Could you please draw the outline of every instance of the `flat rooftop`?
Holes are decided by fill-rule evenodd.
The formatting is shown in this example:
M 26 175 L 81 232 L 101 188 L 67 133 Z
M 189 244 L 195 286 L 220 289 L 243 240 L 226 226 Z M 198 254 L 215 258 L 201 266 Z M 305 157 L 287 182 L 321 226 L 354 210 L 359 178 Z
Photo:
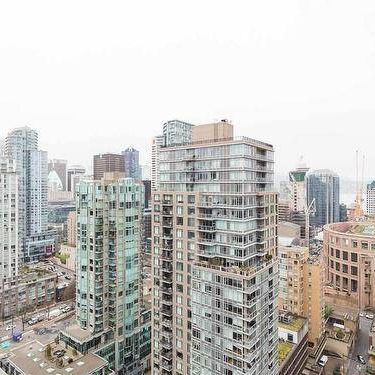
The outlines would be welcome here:
M 295 345 L 293 345 L 293 343 L 286 341 L 279 340 L 278 345 L 278 355 L 279 365 L 283 365 L 281 364 L 285 361 L 289 354 L 293 349 Z
M 294 332 L 299 332 L 307 322 L 307 319 L 299 316 L 288 313 L 286 316 L 289 320 L 290 321 L 284 320 L 279 320 L 278 324 L 279 328 L 283 328 Z
M 373 221 L 369 221 L 367 222 L 350 222 L 336 223 L 327 225 L 328 228 L 337 232 L 361 236 L 371 237 L 375 237 L 375 222 Z
M 65 333 L 72 337 L 73 338 L 77 339 L 79 342 L 83 342 L 92 337 L 93 337 L 92 333 L 88 330 L 86 330 L 82 329 L 77 323 L 69 326 L 62 332 L 63 334 Z
M 70 356 L 67 354 L 63 357 L 64 363 L 63 367 L 58 366 L 54 361 L 47 360 L 45 353 L 45 346 L 36 341 L 32 341 L 19 348 L 13 350 L 12 355 L 7 359 L 25 374 L 32 375 L 47 375 L 51 374 L 56 375 L 87 375 L 106 366 L 107 362 L 96 355 L 91 353 L 84 355 Z M 70 357 L 74 361 L 70 363 L 67 362 Z M 52 353 L 59 349 L 53 348 Z

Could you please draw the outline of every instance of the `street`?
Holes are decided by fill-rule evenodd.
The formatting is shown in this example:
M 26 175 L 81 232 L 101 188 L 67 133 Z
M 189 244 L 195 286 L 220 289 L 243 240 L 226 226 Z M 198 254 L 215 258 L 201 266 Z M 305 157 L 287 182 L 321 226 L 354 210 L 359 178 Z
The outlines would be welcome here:
M 25 332 L 23 332 L 23 337 L 22 341 L 18 342 L 14 342 L 10 337 L 5 342 L 7 346 L 3 348 L 0 345 L 0 356 L 2 353 L 6 353 L 18 347 L 26 344 L 31 341 L 36 340 L 40 342 L 41 344 L 46 345 L 56 338 L 59 331 L 65 328 L 71 324 L 75 321 L 75 316 L 74 312 L 69 312 L 71 313 L 63 314 L 66 316 L 60 316 L 56 318 L 49 320 L 43 321 L 33 326 L 25 325 Z M 4 336 L 1 340 L 4 344 Z M 10 335 L 9 330 L 7 335 Z
M 372 320 L 368 319 L 365 317 L 359 317 L 359 330 L 357 339 L 352 350 L 351 357 L 348 362 L 348 374 L 352 375 L 356 375 L 363 374 L 363 370 L 365 369 L 366 365 L 360 365 L 357 359 L 357 354 L 362 355 L 367 363 L 368 359 L 369 339 L 369 334 L 372 324 Z
M 73 310 L 65 314 L 61 314 L 60 316 L 50 320 L 45 319 L 43 321 L 33 325 L 32 326 L 28 325 L 27 321 L 33 316 L 40 314 L 48 314 L 48 309 L 51 311 L 59 308 L 63 305 L 71 305 L 74 303 L 71 301 L 64 301 L 53 305 L 49 307 L 45 307 L 29 313 L 28 312 L 25 324 L 25 331 L 32 330 L 35 328 L 47 327 L 52 325 L 54 321 L 55 321 L 64 316 L 67 316 L 71 314 Z M 6 330 L 6 327 L 12 323 L 11 318 L 0 323 L 0 342 L 10 339 L 12 334 L 12 330 Z M 13 328 L 13 332 L 18 331 L 23 331 L 22 317 L 18 316 L 18 317 L 13 318 L 13 324 L 17 327 Z

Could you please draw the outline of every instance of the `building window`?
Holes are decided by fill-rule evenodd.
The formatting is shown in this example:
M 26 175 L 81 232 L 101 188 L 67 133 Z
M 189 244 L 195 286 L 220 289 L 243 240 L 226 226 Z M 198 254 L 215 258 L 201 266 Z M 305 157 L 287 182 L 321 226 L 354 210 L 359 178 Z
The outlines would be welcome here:
M 351 274 L 355 276 L 359 275 L 358 274 L 358 268 L 355 266 L 351 266 Z
M 343 260 L 347 260 L 346 261 L 348 260 L 348 252 L 347 251 L 343 251 L 342 254 Z
M 337 250 L 336 248 L 336 258 L 340 258 L 340 250 Z
M 351 261 L 353 262 L 357 262 L 358 258 L 358 257 L 357 253 L 351 253 Z
M 351 291 L 353 292 L 357 292 L 357 281 L 355 280 L 351 280 Z

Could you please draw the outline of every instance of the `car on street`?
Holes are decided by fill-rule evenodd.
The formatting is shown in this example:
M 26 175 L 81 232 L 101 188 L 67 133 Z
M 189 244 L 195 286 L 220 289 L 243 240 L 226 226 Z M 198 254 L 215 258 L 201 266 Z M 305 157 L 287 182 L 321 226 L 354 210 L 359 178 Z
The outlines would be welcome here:
M 359 315 L 361 317 L 365 317 L 365 313 L 364 312 L 360 312 Z
M 374 319 L 374 315 L 369 313 L 367 313 L 366 316 L 367 319 Z
M 360 363 L 364 365 L 365 363 L 366 365 L 366 362 L 363 356 L 361 355 L 357 355 L 357 358 Z
M 6 326 L 6 331 L 11 330 L 17 327 L 16 326 L 15 324 L 10 324 Z
M 28 325 L 31 325 L 29 326 L 37 324 L 38 322 L 37 318 L 34 317 L 32 318 L 28 321 Z
M 325 355 L 321 355 L 323 356 L 319 359 L 318 364 L 319 366 L 324 367 L 326 364 L 328 360 L 328 357 Z

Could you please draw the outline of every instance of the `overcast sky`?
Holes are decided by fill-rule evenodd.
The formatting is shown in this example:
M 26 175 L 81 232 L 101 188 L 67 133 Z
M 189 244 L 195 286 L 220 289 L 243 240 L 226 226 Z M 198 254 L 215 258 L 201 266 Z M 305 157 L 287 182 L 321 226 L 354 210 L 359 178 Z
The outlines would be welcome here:
M 161 132 L 162 122 L 176 118 L 196 124 L 227 118 L 235 124 L 235 133 L 270 142 L 275 146 L 278 173 L 283 173 L 296 165 L 299 156 L 303 154 L 311 168 L 331 168 L 344 177 L 354 177 L 355 149 L 361 149 L 367 156 L 366 178 L 375 178 L 375 0 L 318 0 L 174 1 L 46 1 L 1 1 L 0 13 L 0 138 L 14 127 L 28 125 L 39 130 L 42 148 L 48 151 L 50 157 L 65 158 L 72 164 L 90 165 L 93 154 L 107 151 L 118 152 L 131 145 L 142 151 L 142 163 L 149 163 L 151 137 Z

